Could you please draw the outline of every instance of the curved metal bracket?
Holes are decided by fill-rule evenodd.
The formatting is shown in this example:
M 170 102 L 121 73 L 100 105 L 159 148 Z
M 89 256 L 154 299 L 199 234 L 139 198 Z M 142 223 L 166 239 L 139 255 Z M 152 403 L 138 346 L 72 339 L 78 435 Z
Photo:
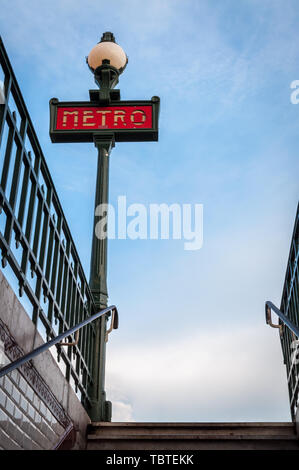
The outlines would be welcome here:
M 270 327 L 274 328 L 278 328 L 280 333 L 281 336 L 283 332 L 283 326 L 280 324 L 273 324 L 272 320 L 271 309 L 266 302 L 265 309 L 266 318 L 266 322 Z
M 75 333 L 75 340 L 72 342 L 65 342 L 57 343 L 61 346 L 76 346 L 78 344 L 79 338 L 79 331 L 78 329 Z
M 113 311 L 112 309 L 111 319 L 110 328 L 106 331 L 105 338 L 105 342 L 108 342 L 108 337 L 110 333 L 111 333 L 113 329 L 117 329 L 118 327 L 118 313 L 116 309 L 114 309 Z
M 280 333 L 282 336 L 284 325 L 288 327 L 291 332 L 298 338 L 299 338 L 299 327 L 296 325 L 281 311 L 271 302 L 270 301 L 266 301 L 265 305 L 266 323 L 270 326 L 274 328 L 278 328 L 280 329 Z M 271 313 L 272 309 L 279 318 L 283 324 L 280 324 L 276 325 L 272 323 Z

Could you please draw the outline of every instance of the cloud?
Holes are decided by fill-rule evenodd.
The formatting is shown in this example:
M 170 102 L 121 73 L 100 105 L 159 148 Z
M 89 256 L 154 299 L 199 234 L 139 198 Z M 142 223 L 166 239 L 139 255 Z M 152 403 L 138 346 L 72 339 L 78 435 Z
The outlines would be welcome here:
M 138 421 L 262 421 L 289 420 L 288 401 L 285 372 L 283 368 L 278 336 L 266 328 L 262 331 L 254 327 L 244 329 L 239 327 L 222 331 L 194 329 L 174 338 L 165 338 L 159 341 L 151 340 L 141 341 L 134 344 L 125 344 L 124 340 L 115 347 L 109 347 L 106 384 L 108 396 L 117 396 L 115 390 L 121 390 L 121 394 L 126 396 L 126 402 L 115 400 L 115 418 L 119 419 L 123 416 Z
M 133 421 L 133 414 L 132 405 L 130 404 L 128 399 L 124 393 L 124 391 L 119 389 L 115 384 L 118 381 L 113 379 L 109 381 L 109 384 L 107 390 L 107 399 L 113 402 L 112 411 L 112 421 L 117 422 L 121 422 L 123 421 L 128 422 Z M 111 379 L 111 374 L 109 378 Z M 113 371 L 112 374 L 113 377 Z
M 115 422 L 128 422 L 133 421 L 132 416 L 132 406 L 129 404 L 124 403 L 119 401 L 113 401 L 112 417 L 112 421 Z

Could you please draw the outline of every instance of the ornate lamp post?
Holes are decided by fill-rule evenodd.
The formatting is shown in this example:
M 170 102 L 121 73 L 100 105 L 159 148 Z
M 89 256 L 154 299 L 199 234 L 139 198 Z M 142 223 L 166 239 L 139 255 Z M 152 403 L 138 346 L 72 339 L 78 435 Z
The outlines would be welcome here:
M 115 43 L 114 34 L 107 32 L 103 34 L 100 42 L 92 49 L 87 58 L 87 62 L 90 69 L 93 72 L 96 84 L 100 87 L 99 91 L 91 91 L 90 93 L 92 98 L 96 98 L 98 92 L 98 97 L 97 101 L 102 105 L 106 105 L 115 99 L 119 100 L 120 96 L 119 90 L 112 90 L 118 82 L 119 76 L 123 71 L 128 61 L 127 57 L 122 48 Z M 96 237 L 95 227 L 96 223 L 96 215 L 94 221 L 90 277 L 90 285 L 96 305 L 99 309 L 107 307 L 108 292 L 107 294 L 107 237 L 100 239 Z M 97 207 L 102 204 L 108 204 L 109 157 L 111 150 L 115 144 L 115 140 L 113 132 L 101 133 L 99 136 L 95 131 L 94 136 L 94 143 L 98 150 L 98 160 L 96 184 L 95 207 L 95 213 Z
M 101 40 L 90 52 L 87 58 L 87 63 L 95 78 L 95 83 L 99 86 L 98 97 L 96 91 L 90 91 L 91 99 L 96 99 L 100 105 L 108 105 L 112 99 L 120 99 L 119 89 L 113 95 L 112 90 L 117 85 L 119 76 L 123 71 L 128 61 L 127 57 L 122 48 L 115 43 L 114 35 L 108 31 L 102 35 Z M 97 330 L 96 349 L 94 353 L 95 368 L 94 377 L 93 398 L 91 417 L 94 421 L 111 421 L 111 403 L 106 401 L 105 386 L 105 355 L 106 351 L 105 338 L 107 326 L 107 316 L 98 319 Z M 95 215 L 94 221 L 90 270 L 90 286 L 97 310 L 107 307 L 108 294 L 107 287 L 107 236 L 98 239 L 95 230 L 97 219 Z M 109 186 L 109 161 L 110 153 L 115 144 L 114 134 L 110 132 L 98 134 L 95 132 L 93 137 L 94 143 L 98 151 L 98 156 L 95 199 L 95 214 L 98 206 L 104 204 L 108 204 Z
M 105 32 L 101 40 L 90 52 L 86 60 L 89 67 L 93 74 L 99 89 L 89 91 L 90 101 L 84 102 L 61 102 L 56 98 L 50 99 L 50 135 L 52 142 L 93 142 L 98 151 L 98 157 L 95 200 L 95 215 L 94 219 L 90 273 L 90 285 L 96 309 L 100 310 L 106 308 L 108 299 L 107 284 L 107 229 L 104 235 L 97 237 L 96 231 L 97 217 L 97 208 L 108 203 L 109 155 L 116 142 L 133 141 L 158 141 L 158 131 L 159 97 L 154 97 L 149 101 L 120 101 L 120 91 L 114 88 L 118 82 L 119 76 L 126 67 L 128 60 L 124 51 L 115 41 L 114 35 L 110 32 Z M 101 317 L 96 326 L 96 338 L 93 356 L 92 386 L 90 392 L 91 408 L 89 412 L 92 421 L 111 421 L 111 403 L 106 401 L 106 397 L 104 389 L 105 367 L 105 342 L 107 317 Z

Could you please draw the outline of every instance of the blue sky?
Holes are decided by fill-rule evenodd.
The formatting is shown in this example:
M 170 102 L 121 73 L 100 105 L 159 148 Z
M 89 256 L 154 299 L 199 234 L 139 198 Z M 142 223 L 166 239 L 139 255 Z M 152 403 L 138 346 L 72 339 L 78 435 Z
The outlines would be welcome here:
M 49 137 L 49 98 L 56 97 L 62 100 L 88 100 L 88 89 L 95 87 L 92 76 L 85 63 L 85 57 L 104 32 L 112 30 L 129 57 L 129 63 L 119 82 L 122 99 L 148 99 L 157 94 L 161 99 L 159 143 L 118 143 L 110 156 L 110 203 L 115 204 L 119 195 L 126 195 L 128 203 L 199 203 L 204 205 L 204 244 L 200 251 L 183 251 L 183 240 L 109 240 L 109 297 L 120 309 L 120 329 L 111 336 L 107 352 L 107 394 L 114 404 L 114 420 L 160 421 L 289 420 L 286 380 L 277 332 L 265 326 L 264 301 L 268 299 L 279 305 L 298 197 L 299 105 L 290 104 L 291 82 L 299 78 L 299 54 L 297 44 L 299 9 L 297 1 L 265 0 L 197 0 L 101 1 L 82 0 L 11 1 L 2 6 L 0 19 L 1 33 L 38 135 L 87 276 L 89 271 L 96 165 L 96 152 L 92 144 L 51 144 Z

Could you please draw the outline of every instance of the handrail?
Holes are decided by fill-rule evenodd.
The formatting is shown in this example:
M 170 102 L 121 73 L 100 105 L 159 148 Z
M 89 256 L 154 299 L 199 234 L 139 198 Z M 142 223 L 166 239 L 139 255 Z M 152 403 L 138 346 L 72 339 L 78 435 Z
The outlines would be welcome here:
M 106 308 L 89 317 L 80 323 L 67 330 L 46 343 L 43 344 L 29 353 L 25 355 L 13 362 L 0 369 L 0 378 L 5 375 L 11 372 L 22 365 L 48 349 L 52 346 L 60 342 L 65 338 L 69 336 L 83 327 L 106 314 L 110 312 L 112 313 L 111 326 L 107 332 L 108 333 L 114 329 L 118 329 L 118 312 L 116 306 L 112 305 L 112 306 Z M 70 344 L 65 345 L 72 345 L 72 343 L 68 343 Z
M 266 301 L 265 305 L 266 323 L 270 325 L 271 327 L 280 329 L 280 333 L 282 330 L 282 325 L 275 325 L 272 323 L 271 314 L 271 310 L 273 310 L 287 327 L 299 338 L 299 328 L 283 313 L 270 301 Z

